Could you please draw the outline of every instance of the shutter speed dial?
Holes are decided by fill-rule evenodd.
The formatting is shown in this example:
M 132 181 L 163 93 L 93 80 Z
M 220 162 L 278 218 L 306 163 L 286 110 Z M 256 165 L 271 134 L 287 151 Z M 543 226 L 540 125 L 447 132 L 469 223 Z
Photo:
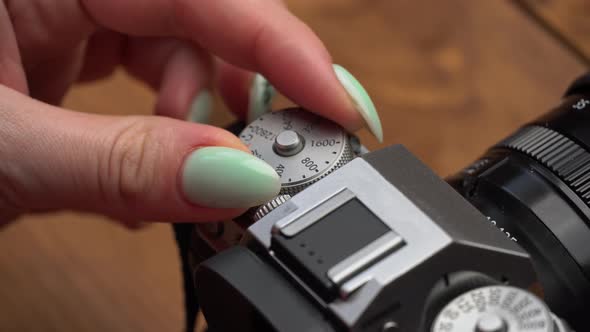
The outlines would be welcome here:
M 312 183 L 317 181 L 353 159 L 353 155 L 348 134 L 338 125 L 328 120 L 300 108 L 292 108 L 274 112 L 266 113 L 248 125 L 239 135 L 242 142 L 248 146 L 254 155 L 271 165 L 280 177 L 282 186 L 281 194 L 293 195 Z
M 443 308 L 434 321 L 430 332 L 573 332 L 565 322 L 553 315 L 547 306 L 536 296 L 522 289 L 503 285 L 480 287 L 467 292 L 454 299 Z

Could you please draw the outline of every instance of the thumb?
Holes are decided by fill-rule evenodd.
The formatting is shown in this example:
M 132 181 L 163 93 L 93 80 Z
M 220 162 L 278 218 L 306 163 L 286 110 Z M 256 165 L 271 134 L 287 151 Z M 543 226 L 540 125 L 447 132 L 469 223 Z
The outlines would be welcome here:
M 223 129 L 156 116 L 136 117 L 119 117 L 77 113 L 41 103 L 0 85 L 0 221 L 23 212 L 54 210 L 63 208 L 98 212 L 121 220 L 208 221 L 220 220 L 238 215 L 246 208 L 263 203 L 276 195 L 280 188 L 278 176 L 270 166 L 251 155 L 238 138 Z

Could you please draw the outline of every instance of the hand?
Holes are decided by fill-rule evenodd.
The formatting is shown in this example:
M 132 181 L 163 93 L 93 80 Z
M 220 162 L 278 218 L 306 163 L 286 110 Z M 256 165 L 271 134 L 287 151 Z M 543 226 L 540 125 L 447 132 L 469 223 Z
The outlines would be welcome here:
M 306 25 L 289 13 L 280 0 L 145 0 L 141 1 L 99 0 L 7 0 L 0 4 L 0 223 L 13 219 L 22 213 L 70 209 L 98 212 L 131 224 L 138 220 L 195 221 L 221 220 L 240 214 L 248 207 L 262 203 L 276 195 L 279 189 L 278 177 L 272 168 L 249 154 L 247 148 L 233 135 L 219 128 L 180 120 L 201 120 L 207 116 L 209 92 L 215 85 L 231 109 L 241 118 L 252 117 L 261 109 L 261 89 L 249 87 L 251 82 L 260 85 L 263 76 L 253 79 L 253 72 L 259 72 L 294 102 L 335 121 L 352 131 L 360 128 L 364 121 L 379 139 L 382 135 L 378 116 L 363 88 L 342 67 L 333 67 L 330 56 L 320 41 Z M 119 65 L 158 91 L 157 116 L 103 116 L 73 112 L 56 106 L 73 83 L 98 79 L 108 75 Z

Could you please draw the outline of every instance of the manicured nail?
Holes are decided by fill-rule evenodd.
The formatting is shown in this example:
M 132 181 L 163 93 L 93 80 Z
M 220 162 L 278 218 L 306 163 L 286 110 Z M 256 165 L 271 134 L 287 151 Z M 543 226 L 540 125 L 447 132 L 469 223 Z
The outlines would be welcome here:
M 207 89 L 203 90 L 194 98 L 192 103 L 191 103 L 189 111 L 187 115 L 187 121 L 198 123 L 207 124 L 211 113 L 212 103 L 212 99 L 211 94 Z
M 216 208 L 246 208 L 262 204 L 276 196 L 279 192 L 281 187 L 278 175 L 273 168 L 263 161 L 248 153 L 238 150 L 225 147 L 204 147 L 196 150 L 187 157 L 182 173 L 182 189 L 188 200 L 197 205 Z
M 247 118 L 248 122 L 251 122 L 259 117 L 263 114 L 270 111 L 272 99 L 275 94 L 275 90 L 269 82 L 260 74 L 256 74 L 253 78 L 250 90 L 248 114 Z
M 333 65 L 337 77 L 348 93 L 356 109 L 361 115 L 365 121 L 369 129 L 376 138 L 381 142 L 383 142 L 383 134 L 381 122 L 375 106 L 366 91 L 354 76 L 340 65 Z

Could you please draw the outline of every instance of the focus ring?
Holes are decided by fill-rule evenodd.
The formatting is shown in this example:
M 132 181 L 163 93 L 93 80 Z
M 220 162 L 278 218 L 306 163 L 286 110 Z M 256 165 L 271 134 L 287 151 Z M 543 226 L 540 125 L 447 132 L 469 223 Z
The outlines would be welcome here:
M 583 200 L 586 205 L 590 206 L 590 155 L 587 151 L 574 141 L 556 131 L 545 127 L 537 126 L 528 126 L 521 129 L 514 134 L 498 144 L 496 147 L 505 148 L 521 152 L 534 159 L 552 171 L 563 181 Z

